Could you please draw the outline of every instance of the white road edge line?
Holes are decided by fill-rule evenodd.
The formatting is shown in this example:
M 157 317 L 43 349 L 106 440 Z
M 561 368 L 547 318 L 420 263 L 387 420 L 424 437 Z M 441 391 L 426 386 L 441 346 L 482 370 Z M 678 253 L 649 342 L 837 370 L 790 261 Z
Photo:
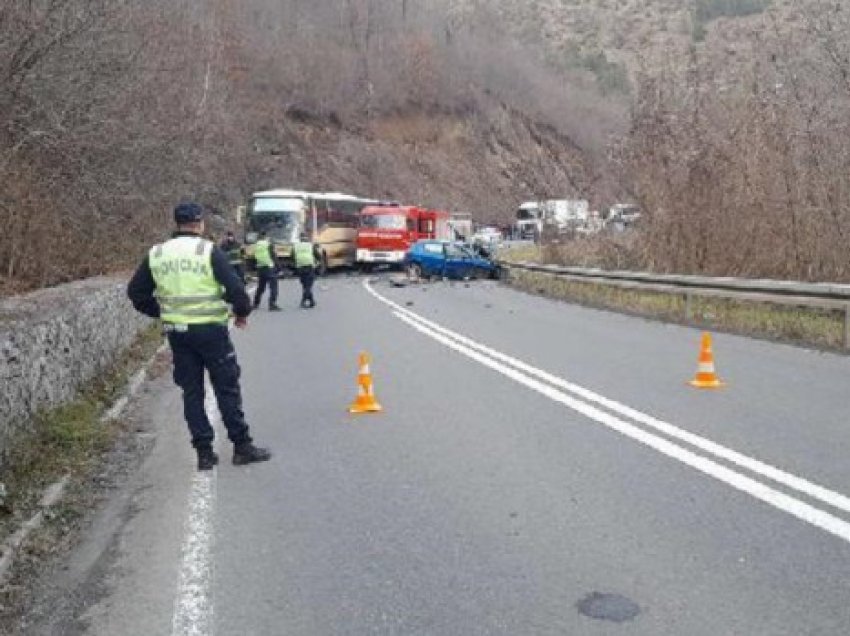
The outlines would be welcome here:
M 189 511 L 185 524 L 178 592 L 175 601 L 171 636 L 212 636 L 214 631 L 213 594 L 213 571 L 214 518 L 217 470 L 208 471 L 195 471 L 189 495 Z M 220 417 L 212 388 L 206 384 L 205 411 L 215 428 Z
M 217 469 L 194 473 L 189 495 L 189 509 L 184 529 L 179 585 L 174 607 L 172 626 L 172 636 L 212 636 L 214 631 L 213 581 L 214 575 L 213 561 L 214 531 L 214 515 L 216 496 Z M 217 429 L 221 419 L 214 393 L 208 381 L 205 384 L 205 410 L 213 428 Z M 246 286 L 246 293 L 252 298 L 257 285 Z
M 503 375 L 605 426 L 722 482 L 732 487 L 850 543 L 850 523 L 715 462 L 616 417 L 508 366 L 488 357 L 477 351 L 433 330 L 410 316 L 399 307 L 393 314 L 419 332 Z M 367 285 L 367 289 L 377 297 L 391 306 L 396 304 L 382 298 Z
M 688 432 L 673 425 L 534 367 L 443 327 L 383 297 L 372 289 L 367 280 L 364 286 L 373 296 L 396 311 L 419 322 L 432 330 L 534 377 L 625 417 L 656 430 L 670 437 L 691 445 L 699 449 L 845 512 L 850 513 L 850 498 L 844 495 L 782 470 L 771 465 L 728 448 L 701 436 Z

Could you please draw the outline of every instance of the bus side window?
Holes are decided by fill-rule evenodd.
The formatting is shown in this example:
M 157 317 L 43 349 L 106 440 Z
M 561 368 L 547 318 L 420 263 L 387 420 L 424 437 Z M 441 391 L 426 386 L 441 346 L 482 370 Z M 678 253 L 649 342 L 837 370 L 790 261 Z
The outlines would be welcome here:
M 362 206 L 359 202 L 346 202 L 342 204 L 343 214 L 341 221 L 344 227 L 355 228 L 357 227 Z
M 329 206 L 329 202 L 320 200 L 315 203 L 317 210 L 317 230 L 326 227 L 330 221 Z
M 407 231 L 410 232 L 415 232 L 417 231 L 417 227 L 416 220 L 412 218 L 407 218 L 406 221 Z
M 434 224 L 433 220 L 429 219 L 422 219 L 420 222 L 420 232 L 427 234 L 432 234 L 434 231 Z

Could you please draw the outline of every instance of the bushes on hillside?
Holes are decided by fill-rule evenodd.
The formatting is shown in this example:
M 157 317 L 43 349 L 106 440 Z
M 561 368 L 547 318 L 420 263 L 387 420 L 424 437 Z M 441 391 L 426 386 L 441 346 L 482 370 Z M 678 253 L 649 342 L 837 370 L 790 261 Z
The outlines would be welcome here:
M 189 187 L 201 163 L 203 130 L 213 122 L 218 84 L 207 74 L 214 51 L 210 44 L 211 27 L 190 0 L 149 0 L 144 3 L 126 3 L 109 0 L 58 0 L 50 2 L 21 2 L 13 0 L 0 5 L 0 162 L 0 288 L 11 289 L 57 283 L 128 266 L 139 258 L 141 245 L 163 234 L 166 206 Z
M 847 248 L 850 231 L 850 129 L 850 87 L 845 60 L 850 59 L 850 15 L 838 4 L 807 0 L 798 7 L 799 13 L 781 25 L 767 21 L 760 32 L 758 46 L 751 59 L 730 64 L 727 51 L 709 49 L 696 53 L 683 67 L 641 79 L 626 163 L 647 214 L 644 225 L 646 267 L 662 271 L 817 280 L 850 281 L 850 265 Z

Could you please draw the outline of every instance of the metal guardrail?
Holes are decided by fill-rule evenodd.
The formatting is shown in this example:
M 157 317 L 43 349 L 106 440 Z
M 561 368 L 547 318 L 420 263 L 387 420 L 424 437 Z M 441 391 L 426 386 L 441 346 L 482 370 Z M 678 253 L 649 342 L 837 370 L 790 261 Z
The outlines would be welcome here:
M 676 275 L 654 274 L 645 272 L 613 271 L 591 268 L 566 267 L 525 262 L 513 263 L 504 262 L 503 265 L 533 271 L 539 271 L 555 274 L 565 274 L 581 277 L 608 280 L 623 280 L 655 284 L 672 285 L 684 288 L 740 291 L 825 299 L 836 299 L 850 301 L 850 285 L 831 283 L 806 283 L 765 279 L 746 279 L 727 277 L 707 277 L 688 275 Z
M 599 284 L 671 294 L 682 294 L 685 300 L 685 314 L 687 321 L 692 319 L 692 296 L 706 296 L 841 311 L 844 316 L 844 349 L 850 349 L 850 285 L 831 283 L 808 283 L 762 279 L 747 279 L 727 277 L 710 277 L 687 275 L 656 274 L 645 272 L 613 271 L 591 268 L 567 267 L 526 262 L 500 261 L 501 267 L 509 269 L 517 269 L 548 274 L 580 282 Z

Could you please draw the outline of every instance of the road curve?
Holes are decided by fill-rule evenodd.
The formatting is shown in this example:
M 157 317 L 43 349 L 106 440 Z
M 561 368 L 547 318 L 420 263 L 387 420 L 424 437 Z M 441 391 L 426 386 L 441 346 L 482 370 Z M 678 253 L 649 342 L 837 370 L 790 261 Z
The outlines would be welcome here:
M 225 462 L 209 477 L 194 473 L 176 391 L 164 380 L 151 387 L 145 402 L 157 434 L 156 447 L 127 491 L 115 496 L 126 512 L 118 524 L 101 511 L 88 540 L 70 558 L 62 584 L 74 589 L 72 612 L 33 619 L 25 633 L 257 635 L 274 634 L 706 634 L 850 634 L 847 575 L 850 563 L 850 435 L 847 428 L 849 359 L 728 335 L 715 341 L 719 372 L 729 384 L 722 392 L 699 392 L 685 385 L 695 368 L 699 334 L 694 330 L 548 301 L 489 283 L 440 283 L 394 288 L 387 280 L 342 276 L 321 282 L 316 311 L 298 310 L 295 284 L 282 285 L 282 314 L 257 313 L 248 330 L 234 335 L 242 366 L 246 411 L 258 442 L 272 446 L 276 458 L 267 464 L 238 469 Z M 354 397 L 357 353 L 369 351 L 382 415 L 353 417 L 345 410 Z M 96 545 L 109 547 L 95 560 Z

